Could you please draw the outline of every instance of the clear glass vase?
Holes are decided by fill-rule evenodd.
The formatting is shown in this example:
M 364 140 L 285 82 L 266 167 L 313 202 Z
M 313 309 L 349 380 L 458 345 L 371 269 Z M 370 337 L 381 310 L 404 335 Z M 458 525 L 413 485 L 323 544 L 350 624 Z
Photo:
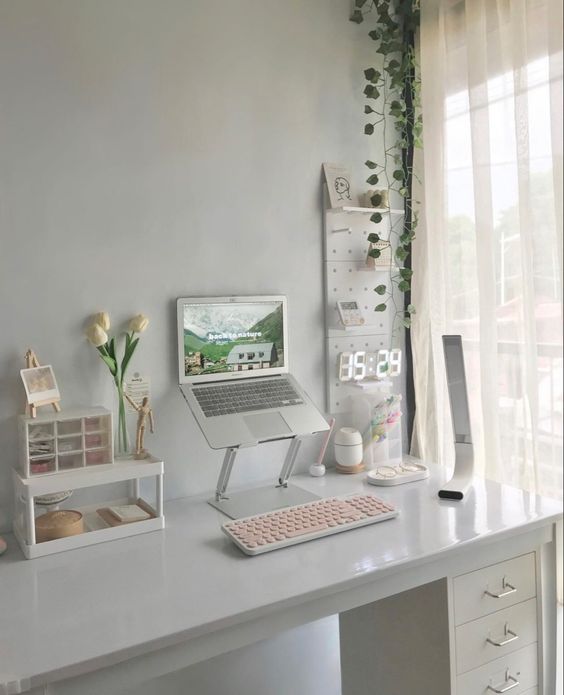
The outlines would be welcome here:
M 126 406 L 123 385 L 119 384 L 116 387 L 116 411 L 114 417 L 115 440 L 114 441 L 114 458 L 131 458 L 131 446 L 127 424 Z

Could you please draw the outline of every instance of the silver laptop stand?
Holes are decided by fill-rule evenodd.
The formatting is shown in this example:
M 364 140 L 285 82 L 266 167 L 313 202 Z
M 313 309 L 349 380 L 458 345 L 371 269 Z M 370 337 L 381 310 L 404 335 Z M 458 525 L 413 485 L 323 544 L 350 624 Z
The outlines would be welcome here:
M 276 484 L 237 492 L 226 495 L 226 491 L 239 447 L 231 447 L 226 450 L 221 470 L 218 478 L 215 496 L 207 502 L 231 518 L 236 519 L 266 512 L 285 507 L 303 504 L 318 498 L 318 496 L 288 483 L 293 471 L 298 453 L 302 442 L 301 437 L 293 436 Z

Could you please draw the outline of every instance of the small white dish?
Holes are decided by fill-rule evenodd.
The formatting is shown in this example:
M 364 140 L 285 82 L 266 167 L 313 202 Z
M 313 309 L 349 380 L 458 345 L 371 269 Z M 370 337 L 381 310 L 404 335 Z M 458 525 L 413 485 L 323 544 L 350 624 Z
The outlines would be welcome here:
M 403 468 L 399 466 L 379 466 L 368 472 L 366 476 L 366 481 L 370 484 L 378 486 L 393 486 L 421 480 L 429 477 L 429 470 L 425 465 L 409 462 L 402 464 Z

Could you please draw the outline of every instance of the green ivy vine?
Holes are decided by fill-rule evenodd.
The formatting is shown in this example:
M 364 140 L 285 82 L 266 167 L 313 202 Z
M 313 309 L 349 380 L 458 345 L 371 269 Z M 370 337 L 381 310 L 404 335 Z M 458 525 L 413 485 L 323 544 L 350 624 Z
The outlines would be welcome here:
M 389 191 L 395 191 L 403 198 L 404 216 L 393 216 L 389 211 L 390 237 L 397 266 L 392 262 L 388 283 L 378 285 L 374 290 L 380 299 L 374 310 L 383 313 L 391 303 L 395 309 L 392 334 L 395 335 L 398 327 L 410 328 L 415 308 L 410 301 L 412 275 L 411 260 L 411 248 L 418 222 L 417 212 L 413 208 L 414 201 L 412 194 L 414 149 L 422 146 L 422 118 L 420 112 L 420 80 L 414 45 L 414 36 L 420 20 L 419 0 L 353 0 L 354 5 L 350 20 L 359 24 L 373 17 L 376 27 L 368 33 L 374 42 L 378 59 L 376 64 L 364 70 L 366 104 L 363 111 L 371 119 L 364 125 L 364 134 L 381 137 L 384 144 L 384 157 L 382 162 L 367 160 L 364 165 L 372 172 L 365 181 L 372 186 L 385 184 Z M 383 221 L 383 213 L 376 212 L 369 218 L 376 226 Z M 368 242 L 375 243 L 381 239 L 376 230 L 368 235 Z M 395 288 L 405 296 L 401 307 L 397 306 Z M 371 198 L 372 204 L 377 208 L 382 199 L 377 195 Z M 372 249 L 369 254 L 376 259 L 382 254 L 378 249 Z

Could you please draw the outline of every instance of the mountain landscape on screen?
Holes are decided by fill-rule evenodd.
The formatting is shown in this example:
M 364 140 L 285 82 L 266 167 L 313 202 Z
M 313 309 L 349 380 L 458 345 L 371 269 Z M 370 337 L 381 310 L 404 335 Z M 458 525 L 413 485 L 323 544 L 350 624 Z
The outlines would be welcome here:
M 284 366 L 283 320 L 282 306 L 280 302 L 267 302 L 263 303 L 253 303 L 186 305 L 184 309 L 184 342 L 185 372 L 187 376 L 279 367 Z

